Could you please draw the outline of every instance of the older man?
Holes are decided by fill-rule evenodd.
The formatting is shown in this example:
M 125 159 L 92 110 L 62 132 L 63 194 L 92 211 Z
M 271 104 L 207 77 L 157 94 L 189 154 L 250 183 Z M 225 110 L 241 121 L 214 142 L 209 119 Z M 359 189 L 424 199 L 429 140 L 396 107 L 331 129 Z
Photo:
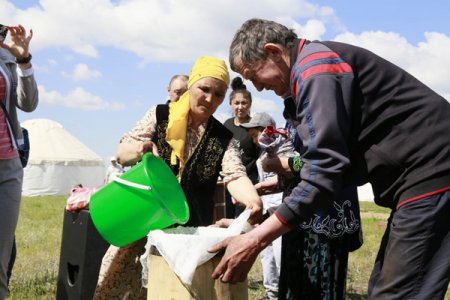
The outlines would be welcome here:
M 181 96 L 187 91 L 188 81 L 189 77 L 186 75 L 181 74 L 177 74 L 172 77 L 167 88 L 168 94 L 168 103 L 178 101 Z
M 259 252 L 275 238 L 287 232 L 296 224 L 315 212 L 325 209 L 344 184 L 353 183 L 360 185 L 371 182 L 377 205 L 392 208 L 392 213 L 375 264 L 369 285 L 369 299 L 442 299 L 448 286 L 450 273 L 450 239 L 448 218 L 450 211 L 450 103 L 401 68 L 364 49 L 342 43 L 310 41 L 298 38 L 293 31 L 278 23 L 259 19 L 253 19 L 245 22 L 235 35 L 230 48 L 230 67 L 252 82 L 258 90 L 268 89 L 283 97 L 292 95 L 296 103 L 295 117 L 299 124 L 297 131 L 303 143 L 304 152 L 300 183 L 271 217 L 251 232 L 226 241 L 211 248 L 212 252 L 227 248 L 224 257 L 212 275 L 226 282 L 243 280 Z

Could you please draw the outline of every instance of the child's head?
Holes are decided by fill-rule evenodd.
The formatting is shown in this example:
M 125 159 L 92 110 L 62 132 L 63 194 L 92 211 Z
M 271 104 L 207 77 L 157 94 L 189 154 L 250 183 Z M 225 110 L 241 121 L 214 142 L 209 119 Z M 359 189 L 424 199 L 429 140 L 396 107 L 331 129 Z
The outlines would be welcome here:
M 269 114 L 261 112 L 262 113 L 256 113 L 252 116 L 250 121 L 248 123 L 244 123 L 239 126 L 241 126 L 248 129 L 253 141 L 258 147 L 260 145 L 259 144 L 258 140 L 260 135 L 265 128 L 270 125 L 276 128 L 276 124 L 274 120 Z

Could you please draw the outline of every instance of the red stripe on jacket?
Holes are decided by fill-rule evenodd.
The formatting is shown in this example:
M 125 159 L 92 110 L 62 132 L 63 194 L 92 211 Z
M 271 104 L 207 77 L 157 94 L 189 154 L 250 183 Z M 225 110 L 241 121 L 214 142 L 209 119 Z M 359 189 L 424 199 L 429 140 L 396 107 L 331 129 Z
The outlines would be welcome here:
M 310 62 L 315 60 L 326 59 L 332 59 L 339 58 L 339 56 L 337 53 L 330 51 L 326 51 L 328 52 L 319 52 L 311 54 L 302 59 L 299 64 L 299 67 L 301 67 Z
M 421 195 L 405 200 L 398 204 L 396 208 L 397 210 L 404 205 L 405 205 L 412 202 L 431 196 L 448 191 L 449 189 L 450 191 L 450 186 L 448 187 L 437 190 Z
M 344 62 L 343 63 L 335 64 L 321 64 L 314 66 L 311 67 L 307 69 L 301 73 L 302 80 L 306 80 L 308 77 L 321 73 L 345 73 L 352 72 L 352 69 L 350 65 Z

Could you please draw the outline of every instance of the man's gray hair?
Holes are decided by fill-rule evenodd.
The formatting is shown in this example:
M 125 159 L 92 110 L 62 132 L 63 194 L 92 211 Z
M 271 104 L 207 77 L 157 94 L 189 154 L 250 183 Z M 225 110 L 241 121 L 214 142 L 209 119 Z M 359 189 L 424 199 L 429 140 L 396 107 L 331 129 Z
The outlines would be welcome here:
M 264 49 L 264 45 L 268 43 L 273 43 L 278 44 L 288 49 L 292 48 L 297 35 L 292 29 L 289 29 L 283 25 L 272 21 L 254 18 L 247 20 L 235 34 L 230 47 L 229 58 L 230 66 L 233 71 L 236 71 L 235 67 L 238 60 L 247 67 L 267 57 L 267 53 Z
M 170 88 L 174 80 L 179 79 L 177 78 L 182 78 L 186 80 L 187 81 L 189 80 L 189 76 L 184 74 L 177 74 L 175 75 L 171 78 L 169 84 L 169 86 Z

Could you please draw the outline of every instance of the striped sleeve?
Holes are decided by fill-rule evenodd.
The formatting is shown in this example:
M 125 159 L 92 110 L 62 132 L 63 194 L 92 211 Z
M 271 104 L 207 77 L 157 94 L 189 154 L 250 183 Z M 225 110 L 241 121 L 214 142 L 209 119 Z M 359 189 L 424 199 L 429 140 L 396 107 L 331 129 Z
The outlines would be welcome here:
M 326 210 L 332 203 L 335 195 L 341 188 L 344 170 L 348 168 L 350 162 L 347 142 L 350 132 L 349 111 L 346 102 L 351 99 L 352 91 L 353 74 L 352 67 L 334 52 L 320 43 L 311 43 L 306 45 L 292 68 L 291 77 L 291 90 L 297 106 L 297 114 L 296 118 L 300 125 L 297 128 L 298 135 L 302 141 L 302 152 L 304 163 L 301 173 L 301 180 L 277 211 L 277 217 L 287 223 L 294 224 L 306 219 L 316 212 Z
M 338 54 L 332 51 L 321 51 L 319 52 L 315 52 L 311 54 L 304 57 L 295 63 L 293 70 L 291 81 L 291 85 L 293 89 L 292 94 L 296 96 L 299 92 L 299 84 L 304 81 L 313 76 L 320 74 L 336 74 L 336 75 L 353 72 L 351 66 L 340 58 Z

